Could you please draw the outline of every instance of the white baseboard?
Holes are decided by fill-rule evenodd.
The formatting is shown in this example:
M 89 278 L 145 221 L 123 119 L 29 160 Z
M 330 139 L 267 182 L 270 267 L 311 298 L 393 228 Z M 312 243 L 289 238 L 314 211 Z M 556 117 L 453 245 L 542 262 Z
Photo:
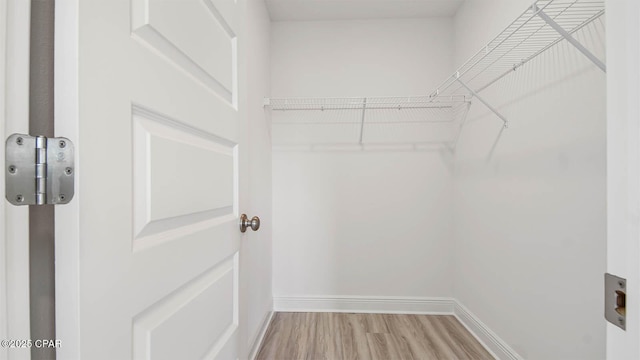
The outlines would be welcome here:
M 282 312 L 342 312 L 365 313 L 392 313 L 415 314 L 453 314 L 455 301 L 450 298 L 403 297 L 376 297 L 354 296 L 288 296 L 284 297 L 274 297 L 274 310 Z
M 501 360 L 524 360 L 521 356 L 509 346 L 472 313 L 454 298 L 408 297 L 377 297 L 355 296 L 283 296 L 274 298 L 274 312 L 338 312 L 371 313 L 427 314 L 454 315 L 495 358 Z
M 505 360 L 523 360 L 523 358 L 500 338 L 472 313 L 458 301 L 454 299 L 454 314 L 456 317 L 469 331 L 496 359 Z
M 260 328 L 252 342 L 251 341 L 252 345 L 249 354 L 249 359 L 254 360 L 257 355 L 266 334 L 268 328 L 272 320 L 274 315 L 274 311 L 269 311 L 266 315 Z

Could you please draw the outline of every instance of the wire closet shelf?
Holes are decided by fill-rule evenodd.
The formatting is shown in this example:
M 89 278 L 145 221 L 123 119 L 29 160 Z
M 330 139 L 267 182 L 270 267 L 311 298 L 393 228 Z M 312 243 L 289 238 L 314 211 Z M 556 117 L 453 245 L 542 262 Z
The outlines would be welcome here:
M 604 0 L 539 0 L 534 3 L 499 34 L 461 66 L 431 93 L 431 97 L 449 96 L 462 93 L 475 95 L 517 69 L 562 40 L 567 40 L 592 61 L 598 67 L 606 71 L 604 63 L 573 38 L 573 34 L 599 18 L 604 14 Z
M 364 125 L 366 113 L 371 110 L 410 109 L 421 109 L 425 110 L 420 117 L 413 116 L 408 122 L 422 121 L 426 123 L 431 122 L 453 121 L 457 112 L 450 109 L 459 109 L 461 104 L 467 104 L 474 98 L 482 103 L 504 121 L 505 128 L 508 120 L 487 101 L 481 97 L 479 93 L 563 40 L 567 41 L 603 71 L 607 71 L 605 64 L 572 36 L 605 13 L 604 0 L 537 0 L 501 32 L 469 59 L 427 96 L 396 97 L 328 98 L 265 98 L 265 108 L 278 111 L 296 110 L 315 111 L 362 110 L 362 116 L 360 120 Z M 308 116 L 295 116 L 295 121 L 306 123 L 314 122 L 327 117 Z M 274 124 L 279 124 L 278 120 L 274 119 Z

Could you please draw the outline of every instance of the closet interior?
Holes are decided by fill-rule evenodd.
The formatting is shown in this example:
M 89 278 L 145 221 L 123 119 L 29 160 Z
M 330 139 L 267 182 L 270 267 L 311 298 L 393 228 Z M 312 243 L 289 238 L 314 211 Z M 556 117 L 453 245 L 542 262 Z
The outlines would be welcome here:
M 456 8 L 443 15 L 368 18 L 314 17 L 295 18 L 274 0 L 266 2 L 270 13 L 270 92 L 263 103 L 265 117 L 271 126 L 273 210 L 273 294 L 275 311 L 453 314 L 497 359 L 603 358 L 605 350 L 601 287 L 606 248 L 606 125 L 605 0 L 544 0 L 532 1 L 470 0 L 456 2 Z M 349 8 L 381 5 L 354 1 Z

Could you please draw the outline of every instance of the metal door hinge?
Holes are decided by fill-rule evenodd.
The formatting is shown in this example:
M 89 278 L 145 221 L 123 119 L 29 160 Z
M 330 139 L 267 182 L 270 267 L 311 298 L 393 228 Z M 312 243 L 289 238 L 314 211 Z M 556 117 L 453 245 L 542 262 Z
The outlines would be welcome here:
M 627 287 L 626 279 L 607 273 L 605 273 L 605 316 L 606 320 L 626 331 L 626 297 Z
M 74 145 L 68 138 L 48 138 L 41 136 L 33 136 L 21 134 L 13 134 L 7 138 L 5 158 L 5 186 L 6 200 L 15 205 L 66 204 L 74 197 Z

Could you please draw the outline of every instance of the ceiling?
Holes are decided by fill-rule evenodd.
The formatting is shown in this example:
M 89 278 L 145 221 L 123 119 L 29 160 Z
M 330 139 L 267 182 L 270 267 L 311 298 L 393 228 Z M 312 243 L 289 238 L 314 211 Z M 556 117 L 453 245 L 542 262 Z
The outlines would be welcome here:
M 285 21 L 334 20 L 367 19 L 402 18 L 416 18 L 450 16 L 454 15 L 464 0 L 266 0 L 270 15 L 272 21 Z

